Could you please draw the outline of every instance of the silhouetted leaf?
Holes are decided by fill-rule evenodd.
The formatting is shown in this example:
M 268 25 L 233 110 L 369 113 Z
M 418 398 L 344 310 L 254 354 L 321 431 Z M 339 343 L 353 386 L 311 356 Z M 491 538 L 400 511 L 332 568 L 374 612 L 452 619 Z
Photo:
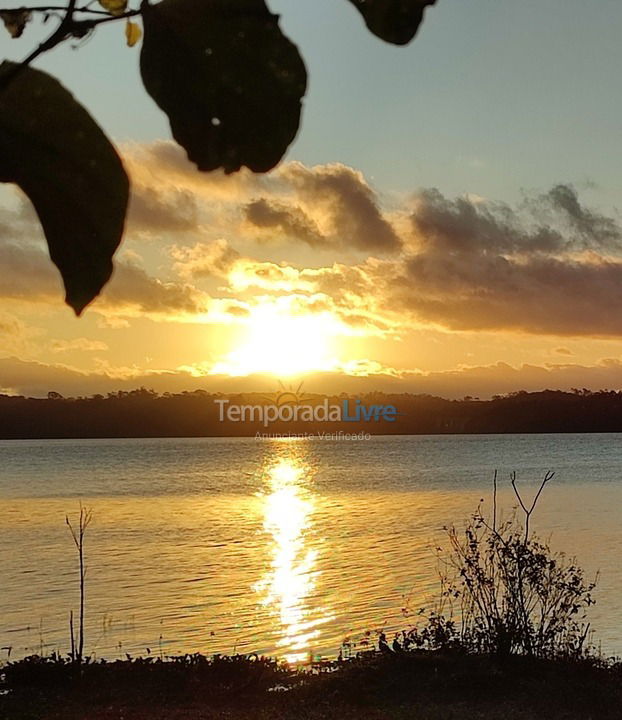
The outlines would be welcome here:
M 143 6 L 144 39 L 141 54 L 141 72 L 146 89 L 169 118 L 173 135 L 200 169 L 207 171 L 222 167 L 230 174 L 245 165 L 255 172 L 266 172 L 277 164 L 296 135 L 299 126 L 302 97 L 306 89 L 306 70 L 295 45 L 284 36 L 278 26 L 278 17 L 270 13 L 263 0 L 163 0 L 160 4 Z
M 25 8 L 18 8 L 20 9 L 4 10 L 0 11 L 0 17 L 12 38 L 17 38 L 21 37 L 26 25 L 31 20 L 31 11 Z
M 52 259 L 62 274 L 66 291 L 66 301 L 79 315 L 87 304 L 100 292 L 112 273 L 112 256 L 122 236 L 129 191 L 128 179 L 116 151 L 88 113 L 57 80 L 43 72 L 30 68 L 22 68 L 9 84 L 0 88 L 0 181 L 17 183 L 31 200 L 42 224 Z M 0 86 L 5 77 L 16 70 L 15 63 L 5 62 L 0 65 Z
M 349 0 L 359 11 L 363 16 L 366 24 L 370 31 L 387 42 L 399 45 L 404 45 L 408 43 L 414 38 L 421 23 L 426 6 L 434 5 L 437 0 Z

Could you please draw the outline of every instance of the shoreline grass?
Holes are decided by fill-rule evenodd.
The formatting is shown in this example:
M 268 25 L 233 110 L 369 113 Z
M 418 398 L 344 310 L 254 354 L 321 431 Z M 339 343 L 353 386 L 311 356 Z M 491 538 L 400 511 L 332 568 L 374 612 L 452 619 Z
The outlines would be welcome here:
M 78 665 L 57 657 L 43 658 L 35 656 L 7 664 L 2 670 L 2 693 L 0 697 L 1 720 L 112 720 L 159 720 L 251 718 L 282 720 L 329 718 L 408 718 L 430 720 L 473 718 L 577 720 L 620 720 L 622 709 L 622 663 L 594 658 L 546 660 L 523 656 L 496 656 L 450 651 L 413 650 L 401 653 L 368 652 L 348 660 L 326 662 L 304 670 L 266 658 L 242 656 L 218 656 L 188 655 L 164 660 L 149 658 Z

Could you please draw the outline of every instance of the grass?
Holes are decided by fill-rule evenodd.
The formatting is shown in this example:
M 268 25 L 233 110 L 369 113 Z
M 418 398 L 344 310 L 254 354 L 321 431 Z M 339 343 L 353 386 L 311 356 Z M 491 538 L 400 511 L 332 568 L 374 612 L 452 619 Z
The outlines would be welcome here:
M 217 719 L 298 720 L 328 718 L 348 718 L 435 720 L 491 718 L 506 720 L 588 720 L 619 720 L 622 715 L 622 666 L 589 660 L 541 660 L 517 656 L 502 658 L 456 652 L 419 650 L 395 655 L 373 653 L 348 661 L 327 663 L 313 671 L 301 671 L 265 658 L 188 656 L 164 661 L 144 659 L 78 666 L 56 659 L 31 658 L 7 665 L 4 670 L 4 692 L 0 697 L 1 720 L 164 720 Z

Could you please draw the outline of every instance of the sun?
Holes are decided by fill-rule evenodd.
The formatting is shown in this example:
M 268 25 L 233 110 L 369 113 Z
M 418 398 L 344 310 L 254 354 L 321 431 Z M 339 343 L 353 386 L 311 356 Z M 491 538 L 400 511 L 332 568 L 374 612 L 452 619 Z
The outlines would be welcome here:
M 278 377 L 290 377 L 313 372 L 334 370 L 337 365 L 335 354 L 336 337 L 339 331 L 337 319 L 330 312 L 314 314 L 293 312 L 289 306 L 271 303 L 253 308 L 243 337 L 238 347 L 231 351 L 225 359 L 214 368 L 213 372 L 239 376 L 260 373 L 272 374 Z

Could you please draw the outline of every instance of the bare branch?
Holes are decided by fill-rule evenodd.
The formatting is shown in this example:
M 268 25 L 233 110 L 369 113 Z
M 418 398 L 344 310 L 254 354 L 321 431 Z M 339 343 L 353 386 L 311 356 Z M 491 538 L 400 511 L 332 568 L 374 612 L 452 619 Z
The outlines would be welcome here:
M 516 484 L 516 473 L 514 470 L 510 476 L 512 486 L 515 494 L 525 514 L 525 537 L 524 542 L 526 543 L 529 538 L 529 529 L 530 519 L 536 506 L 542 492 L 549 481 L 554 477 L 555 473 L 554 471 L 547 471 L 533 500 L 529 510 L 526 506 L 521 496 Z
M 496 532 L 497 503 L 497 481 L 498 473 L 497 469 L 494 470 L 493 485 L 493 531 Z
M 77 8 L 77 0 L 69 0 L 67 6 L 39 6 L 35 8 L 24 8 L 24 9 L 43 13 L 48 12 L 64 12 L 62 19 L 54 31 L 20 63 L 15 66 L 10 72 L 5 73 L 0 81 L 0 92 L 18 77 L 20 73 L 42 54 L 53 49 L 63 42 L 70 38 L 83 38 L 101 24 L 129 18 L 142 14 L 142 9 L 130 10 L 121 14 L 114 14 L 98 10 L 92 10 L 87 6 Z M 74 15 L 84 13 L 99 16 L 95 19 L 75 19 Z
M 10 13 L 21 10 L 25 10 L 31 13 L 38 13 L 45 14 L 55 12 L 64 12 L 67 10 L 67 6 L 45 6 L 25 7 L 21 6 L 18 8 L 10 8 L 2 11 Z M 92 9 L 88 6 L 74 7 L 74 13 L 90 13 L 88 14 L 107 16 L 111 14 L 107 12 L 108 11 Z

